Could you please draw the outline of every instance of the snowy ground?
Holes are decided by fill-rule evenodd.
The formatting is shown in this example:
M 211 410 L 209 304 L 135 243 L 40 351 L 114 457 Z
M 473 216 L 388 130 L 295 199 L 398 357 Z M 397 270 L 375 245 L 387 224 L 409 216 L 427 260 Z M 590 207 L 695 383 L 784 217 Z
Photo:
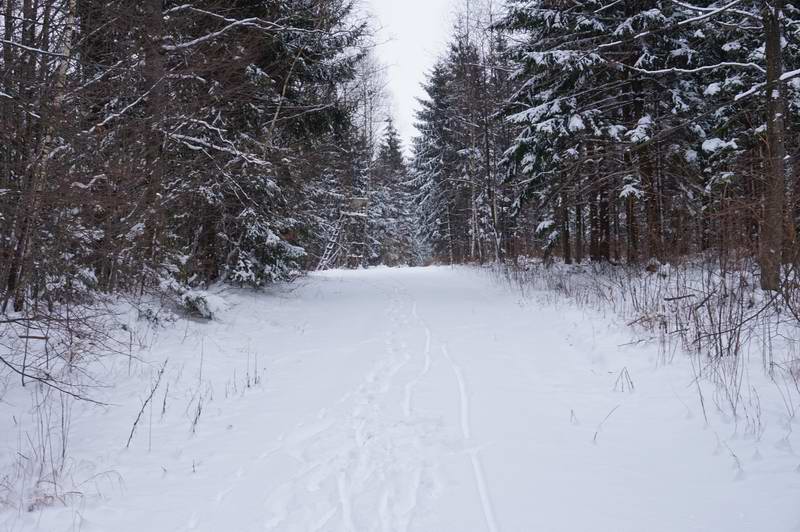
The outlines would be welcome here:
M 119 383 L 97 397 L 116 406 L 76 408 L 72 416 L 71 459 L 64 482 L 76 488 L 62 497 L 68 504 L 36 505 L 34 511 L 0 513 L 0 525 L 9 530 L 112 532 L 171 531 L 235 532 L 240 531 L 623 532 L 800 531 L 800 459 L 791 448 L 800 444 L 779 395 L 761 390 L 760 436 L 709 407 L 709 425 L 705 422 L 687 360 L 680 355 L 667 365 L 655 345 L 631 344 L 631 332 L 610 318 L 564 306 L 546 306 L 494 284 L 486 275 L 466 269 L 428 268 L 325 273 L 267 293 L 228 291 L 222 295 L 230 306 L 211 323 L 184 320 L 159 330 L 129 378 L 127 360 L 108 368 L 106 377 Z M 0 406 L 0 465 L 9 463 L 30 427 L 19 413 L 27 404 L 11 392 Z M 127 451 L 125 441 L 160 365 L 169 358 L 164 377 Z

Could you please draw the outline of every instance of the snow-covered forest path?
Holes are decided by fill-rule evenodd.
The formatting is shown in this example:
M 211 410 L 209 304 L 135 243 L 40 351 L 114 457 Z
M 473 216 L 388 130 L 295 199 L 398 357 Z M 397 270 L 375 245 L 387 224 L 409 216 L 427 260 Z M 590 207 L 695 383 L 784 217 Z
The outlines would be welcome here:
M 797 460 L 769 431 L 759 443 L 746 430 L 713 414 L 707 427 L 686 363 L 680 354 L 668 365 L 653 346 L 630 344 L 632 334 L 608 317 L 527 300 L 469 269 L 427 268 L 316 273 L 288 292 L 225 294 L 232 306 L 213 323 L 188 323 L 178 332 L 161 332 L 150 352 L 154 367 L 169 356 L 168 392 L 158 391 L 152 426 L 139 428 L 130 450 L 120 452 L 153 374 L 119 391 L 131 405 L 97 416 L 76 415 L 73 448 L 88 458 L 95 449 L 106 461 L 87 472 L 76 467 L 74 476 L 90 478 L 78 508 L 55 508 L 16 519 L 21 529 L 104 531 L 347 531 L 656 532 L 794 530 L 799 523 Z M 198 399 L 203 411 L 192 434 Z

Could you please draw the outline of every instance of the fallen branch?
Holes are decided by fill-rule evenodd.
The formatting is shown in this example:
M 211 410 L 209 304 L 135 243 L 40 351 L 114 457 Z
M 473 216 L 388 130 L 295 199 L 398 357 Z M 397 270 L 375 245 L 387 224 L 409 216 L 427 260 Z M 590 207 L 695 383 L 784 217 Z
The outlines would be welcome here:
M 672 297 L 666 297 L 665 296 L 664 301 L 670 302 L 675 301 L 696 297 L 694 294 L 689 294 L 687 295 Z

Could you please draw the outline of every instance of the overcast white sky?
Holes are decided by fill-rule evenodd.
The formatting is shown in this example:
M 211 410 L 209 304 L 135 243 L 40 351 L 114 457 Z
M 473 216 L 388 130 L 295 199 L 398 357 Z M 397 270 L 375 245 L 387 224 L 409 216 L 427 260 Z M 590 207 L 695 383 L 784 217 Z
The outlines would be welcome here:
M 396 124 L 407 150 L 415 131 L 413 125 L 416 106 L 416 98 L 423 95 L 420 85 L 439 53 L 444 50 L 450 31 L 453 10 L 456 0 L 366 0 L 366 7 L 377 17 L 380 30 L 377 37 L 381 44 L 376 51 L 380 61 L 389 67 L 387 74 L 389 85 L 388 90 L 392 99 Z

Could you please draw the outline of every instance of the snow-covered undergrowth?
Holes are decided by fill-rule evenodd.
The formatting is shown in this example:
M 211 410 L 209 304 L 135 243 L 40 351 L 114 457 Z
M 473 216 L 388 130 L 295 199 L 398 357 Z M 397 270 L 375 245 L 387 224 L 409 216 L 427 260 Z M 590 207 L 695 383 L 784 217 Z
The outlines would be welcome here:
M 698 360 L 650 331 L 634 337 L 617 308 L 538 289 L 523 296 L 468 268 L 377 269 L 327 272 L 263 292 L 219 288 L 213 294 L 214 320 L 191 318 L 163 311 L 120 307 L 119 316 L 132 349 L 92 360 L 84 369 L 96 386 L 86 389 L 100 405 L 65 399 L 53 391 L 47 409 L 40 408 L 45 387 L 4 385 L 0 406 L 0 478 L 5 491 L 0 530 L 62 532 L 219 531 L 480 531 L 619 532 L 794 531 L 800 524 L 800 479 L 796 423 L 783 392 L 756 359 L 743 381 L 758 390 L 759 409 L 743 399 L 734 416 L 712 382 L 694 379 Z M 56 444 L 66 427 L 66 453 Z M 32 448 L 45 457 L 36 468 Z
M 512 266 L 496 266 L 494 274 L 524 293 L 534 291 L 546 300 L 554 302 L 564 299 L 580 307 L 617 316 L 640 333 L 636 342 L 652 342 L 658 345 L 665 360 L 671 361 L 676 355 L 686 357 L 691 363 L 696 382 L 706 381 L 712 384 L 710 397 L 706 397 L 700 386 L 697 391 L 706 416 L 708 407 L 731 417 L 737 429 L 759 439 L 764 429 L 762 415 L 762 393 L 780 396 L 780 402 L 769 406 L 783 405 L 787 446 L 800 405 L 800 320 L 795 291 L 765 293 L 758 288 L 758 279 L 744 266 L 736 270 L 722 271 L 717 264 L 706 262 L 689 262 L 677 265 L 651 265 L 648 269 L 603 265 L 582 265 L 547 264 L 531 259 Z
M 106 409 L 113 406 L 108 391 L 120 382 L 150 369 L 153 362 L 142 356 L 142 351 L 151 347 L 157 332 L 174 328 L 182 320 L 197 318 L 210 318 L 225 309 L 225 301 L 216 291 L 186 290 L 179 293 L 165 292 L 133 298 L 101 295 L 72 302 L 37 306 L 25 311 L 0 315 L 0 406 L 10 407 L 0 423 L 0 432 L 6 436 L 2 443 L 7 444 L 13 434 L 16 447 L 7 445 L 0 454 L 0 510 L 13 509 L 32 512 L 44 507 L 70 504 L 82 496 L 81 486 L 71 478 L 74 466 L 71 456 L 73 449 L 71 438 L 73 409 L 89 406 Z

